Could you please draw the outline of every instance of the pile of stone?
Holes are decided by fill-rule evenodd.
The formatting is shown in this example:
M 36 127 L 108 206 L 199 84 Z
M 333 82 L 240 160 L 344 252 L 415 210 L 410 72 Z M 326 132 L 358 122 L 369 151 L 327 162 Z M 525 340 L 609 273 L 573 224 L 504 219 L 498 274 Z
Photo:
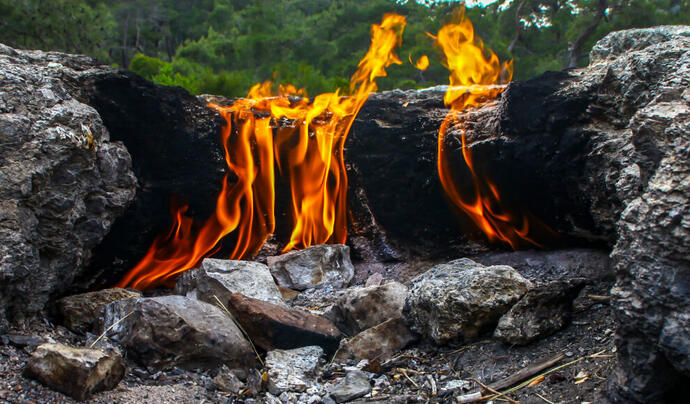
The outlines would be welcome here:
M 179 277 L 171 295 L 147 297 L 136 291 L 115 288 L 66 297 L 57 302 L 64 325 L 73 331 L 87 336 L 87 348 L 48 343 L 39 346 L 28 363 L 25 374 L 82 401 L 96 392 L 116 387 L 125 372 L 125 359 L 155 372 L 176 368 L 213 370 L 216 374 L 213 381 L 217 389 L 233 394 L 258 395 L 266 402 L 345 402 L 376 393 L 375 373 L 370 371 L 393 359 L 403 349 L 415 341 L 443 345 L 469 342 L 491 335 L 508 344 L 526 344 L 555 332 L 568 324 L 572 304 L 588 280 L 576 277 L 577 271 L 543 283 L 532 281 L 509 265 L 484 265 L 466 258 L 434 266 L 410 281 L 408 285 L 373 277 L 363 286 L 349 286 L 354 275 L 349 248 L 343 245 L 321 245 L 268 258 L 268 265 L 247 261 L 205 259 L 199 268 L 190 270 Z M 603 271 L 608 270 L 606 254 L 598 253 Z M 338 373 L 338 377 L 323 377 L 328 373 Z M 584 251 L 587 256 L 597 256 L 596 252 Z

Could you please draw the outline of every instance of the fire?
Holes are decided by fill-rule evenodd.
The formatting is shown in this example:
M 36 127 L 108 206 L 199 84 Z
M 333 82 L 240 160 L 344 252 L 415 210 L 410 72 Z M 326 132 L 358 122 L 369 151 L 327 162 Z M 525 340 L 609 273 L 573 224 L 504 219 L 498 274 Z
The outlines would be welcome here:
M 502 204 L 500 195 L 494 183 L 489 178 L 480 178 L 476 171 L 471 153 L 467 146 L 466 134 L 462 117 L 470 108 L 479 106 L 496 97 L 503 91 L 512 77 L 513 69 L 512 61 L 501 63 L 496 54 L 484 47 L 481 39 L 476 36 L 471 21 L 465 17 L 463 8 L 456 16 L 456 22 L 443 26 L 435 37 L 429 33 L 445 56 L 444 65 L 451 72 L 450 85 L 444 96 L 444 103 L 451 108 L 439 129 L 437 169 L 444 191 L 453 204 L 467 214 L 474 224 L 486 235 L 490 242 L 505 242 L 515 249 L 526 244 L 540 246 L 530 235 L 530 225 L 526 214 L 516 215 Z M 461 131 L 462 155 L 473 181 L 473 192 L 469 195 L 461 193 L 453 174 L 446 145 L 447 131 L 452 127 Z
M 208 105 L 220 113 L 226 121 L 221 137 L 229 170 L 237 179 L 231 183 L 228 173 L 216 202 L 216 211 L 201 226 L 195 226 L 193 219 L 185 215 L 187 206 L 172 206 L 174 222 L 170 231 L 156 238 L 145 256 L 116 286 L 144 289 L 159 286 L 172 287 L 176 276 L 188 269 L 197 267 L 202 259 L 216 253 L 219 241 L 232 232 L 236 234 L 236 244 L 229 258 L 238 259 L 255 255 L 275 228 L 275 166 L 290 185 L 293 228 L 290 240 L 283 251 L 326 243 L 344 243 L 347 237 L 346 206 L 347 180 L 343 156 L 345 140 L 355 118 L 371 92 L 377 91 L 376 78 L 386 76 L 386 68 L 392 64 L 402 64 L 394 52 L 401 43 L 406 20 L 398 14 L 385 14 L 381 24 L 371 25 L 372 44 L 350 81 L 349 96 L 341 96 L 338 91 L 319 95 L 310 100 L 303 92 L 290 85 L 282 87 L 276 96 L 271 91 L 272 83 L 266 82 L 253 86 L 247 98 L 228 106 Z M 286 118 L 290 124 L 283 124 Z
M 412 59 L 412 55 L 410 53 L 409 58 L 409 60 L 412 65 L 419 70 L 423 71 L 427 69 L 429 66 L 429 59 L 427 55 L 422 55 L 415 63 Z

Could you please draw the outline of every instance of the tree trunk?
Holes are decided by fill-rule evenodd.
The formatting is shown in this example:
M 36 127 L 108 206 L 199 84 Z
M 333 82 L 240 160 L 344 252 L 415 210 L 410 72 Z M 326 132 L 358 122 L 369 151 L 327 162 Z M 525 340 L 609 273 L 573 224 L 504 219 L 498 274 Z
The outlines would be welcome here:
M 520 37 L 521 30 L 520 14 L 527 0 L 522 0 L 518 6 L 516 10 L 515 21 L 515 36 L 513 40 L 508 47 L 508 51 L 512 54 L 517 43 Z
M 582 48 L 584 44 L 594 32 L 598 26 L 601 20 L 605 16 L 605 12 L 608 6 L 607 0 L 599 0 L 597 12 L 592 23 L 586 27 L 582 33 L 578 37 L 572 46 L 568 62 L 564 68 L 574 68 L 578 67 L 578 62 L 581 56 Z

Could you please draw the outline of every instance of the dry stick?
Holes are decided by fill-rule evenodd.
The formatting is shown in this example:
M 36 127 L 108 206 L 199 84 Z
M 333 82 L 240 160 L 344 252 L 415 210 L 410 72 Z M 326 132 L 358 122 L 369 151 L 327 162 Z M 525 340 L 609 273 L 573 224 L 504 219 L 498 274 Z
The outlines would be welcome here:
M 504 395 L 520 389 L 526 386 L 535 380 L 540 377 L 545 376 L 556 371 L 572 365 L 581 361 L 588 358 L 601 358 L 612 357 L 612 355 L 601 355 L 606 350 L 602 350 L 602 351 L 589 355 L 581 357 L 577 359 L 556 367 L 551 369 L 536 376 L 500 394 Z M 493 399 L 493 396 L 489 396 L 484 399 Z
M 214 297 L 215 299 L 224 311 L 228 314 L 231 319 L 243 333 L 249 342 L 254 352 L 262 367 L 266 367 L 258 352 L 253 342 L 248 334 L 241 325 L 238 321 L 237 322 L 227 308 L 223 304 L 215 294 Z
M 406 379 L 412 383 L 417 389 L 421 391 L 421 389 L 418 384 L 411 379 L 407 374 L 405 370 L 406 369 L 401 369 L 402 373 Z
M 438 393 L 436 382 L 431 374 L 427 374 L 426 377 L 430 385 L 431 391 L 431 396 L 435 397 Z
M 544 401 L 549 404 L 555 404 L 555 403 L 549 400 L 538 393 L 535 393 L 538 397 Z
M 514 374 L 504 379 L 498 381 L 489 385 L 490 388 L 496 390 L 501 390 L 507 388 L 548 368 L 554 365 L 564 358 L 564 354 L 559 354 L 552 358 L 537 364 L 527 366 Z
M 518 404 L 520 403 L 516 401 L 492 388 L 489 386 L 482 383 L 482 382 L 475 378 L 471 378 L 467 380 L 471 380 L 474 381 L 487 390 L 492 393 L 495 394 L 494 398 L 502 397 L 506 399 L 508 401 L 514 404 Z
M 130 312 L 116 322 L 114 323 L 103 332 L 89 347 L 90 348 L 94 348 L 92 347 L 101 340 L 107 333 L 108 332 L 117 325 L 132 314 L 133 314 L 134 311 L 130 311 Z

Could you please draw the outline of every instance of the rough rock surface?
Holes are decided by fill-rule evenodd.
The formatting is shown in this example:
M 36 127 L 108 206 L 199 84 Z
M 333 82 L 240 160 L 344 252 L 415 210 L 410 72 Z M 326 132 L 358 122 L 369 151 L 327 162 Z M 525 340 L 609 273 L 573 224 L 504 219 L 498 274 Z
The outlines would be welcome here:
M 248 334 L 254 344 L 268 351 L 276 349 L 289 349 L 314 345 L 320 346 L 328 353 L 334 352 L 337 348 L 342 335 L 335 325 L 327 319 L 299 309 L 292 309 L 248 297 L 236 293 L 230 295 L 228 309 Z
M 97 349 L 75 348 L 60 344 L 49 343 L 38 346 L 26 365 L 25 374 L 30 377 L 37 379 L 43 383 L 80 401 L 86 400 L 94 393 L 116 387 L 125 374 L 125 365 L 121 356 L 116 351 L 104 351 Z
M 338 288 L 347 287 L 354 275 L 354 268 L 350 259 L 350 250 L 349 246 L 334 244 L 336 245 L 319 245 L 300 250 L 292 251 L 278 256 L 268 257 L 267 259 L 270 270 L 279 285 L 283 287 L 298 290 L 302 290 L 329 285 Z
M 357 363 L 362 360 L 378 361 L 382 363 L 391 358 L 417 338 L 409 329 L 405 322 L 402 318 L 393 318 L 366 330 L 349 339 L 343 339 L 338 350 L 334 356 L 333 362 L 344 363 L 354 361 Z
M 495 326 L 501 315 L 508 311 L 513 304 L 521 298 L 532 284 L 510 266 L 494 266 L 486 267 L 471 260 L 464 258 L 434 267 L 411 281 L 404 308 L 404 315 L 412 330 L 440 344 L 470 340 L 491 329 Z
M 335 303 L 330 314 L 331 318 L 338 327 L 348 335 L 353 336 L 364 330 L 388 320 L 401 317 L 403 307 L 408 290 L 406 286 L 397 282 L 390 282 L 380 286 L 347 289 Z
M 621 96 L 611 99 L 628 126 L 624 139 L 631 146 L 628 158 L 621 161 L 623 167 L 615 188 L 625 204 L 616 227 L 619 237 L 611 255 L 618 276 L 612 295 L 612 304 L 619 327 L 616 334 L 620 365 L 613 378 L 612 397 L 621 402 L 649 402 L 671 397 L 681 391 L 689 391 L 690 371 L 688 360 L 690 352 L 690 203 L 690 27 L 668 27 L 656 29 L 628 31 L 611 34 L 598 43 L 592 51 L 592 68 L 606 64 L 606 85 Z M 646 78 L 644 84 L 635 79 L 639 74 Z
M 103 317 L 100 321 L 100 330 L 104 331 L 113 326 L 106 334 L 110 340 L 123 346 L 131 357 L 142 364 L 156 368 L 166 368 L 177 366 L 188 368 L 215 368 L 224 364 L 233 369 L 245 369 L 254 366 L 254 353 L 249 343 L 230 317 L 218 307 L 199 301 L 181 296 L 163 296 L 161 297 L 120 300 L 107 305 L 103 312 Z
M 223 365 L 216 376 L 213 379 L 213 383 L 216 389 L 226 392 L 233 393 L 237 393 L 241 390 L 244 385 L 242 382 L 227 366 Z
M 571 307 L 574 300 L 584 285 L 584 281 L 555 281 L 542 284 L 531 289 L 505 314 L 501 317 L 494 332 L 494 337 L 506 343 L 516 345 L 524 345 L 536 340 L 547 336 L 563 328 L 569 323 L 572 312 Z
M 611 383 L 611 398 L 619 402 L 652 402 L 671 397 L 689 386 L 686 362 L 689 344 L 687 314 L 690 301 L 688 250 L 688 116 L 690 69 L 690 26 L 671 26 L 613 32 L 593 46 L 588 68 L 549 72 L 530 80 L 511 83 L 498 99 L 470 112 L 464 121 L 469 148 L 476 162 L 477 175 L 491 179 L 508 207 L 534 213 L 561 236 L 560 240 L 548 240 L 556 246 L 577 242 L 614 248 L 610 261 L 618 276 L 611 303 L 620 325 L 617 334 L 620 367 Z M 446 112 L 442 104 L 443 88 L 423 91 L 391 92 L 370 97 L 355 123 L 347 145 L 347 160 L 358 169 L 352 174 L 367 196 L 378 224 L 394 239 L 428 240 L 428 244 L 447 245 L 462 241 L 445 206 L 435 172 L 436 131 Z M 446 145 L 451 155 L 461 159 L 460 127 L 451 129 Z
M 266 356 L 265 363 L 268 373 L 268 389 L 271 394 L 278 395 L 286 391 L 299 392 L 303 392 L 316 384 L 317 373 L 316 372 L 320 359 L 324 353 L 323 349 L 318 346 L 308 346 L 289 350 L 277 350 L 269 351 Z
M 338 403 L 347 402 L 362 397 L 370 392 L 372 388 L 368 378 L 365 373 L 357 369 L 352 369 L 347 371 L 345 378 L 330 391 L 331 397 Z
M 200 268 L 186 271 L 176 280 L 175 293 L 207 302 L 211 304 L 216 304 L 215 295 L 219 298 L 225 306 L 231 293 L 240 293 L 246 296 L 280 305 L 284 305 L 281 293 L 274 281 L 267 266 L 256 262 L 246 261 L 211 259 L 207 258 L 203 260 Z
M 35 51 L 19 51 L 0 44 L 0 212 L 0 318 L 7 316 L 18 321 L 41 310 L 51 296 L 64 294 L 92 257 L 92 251 L 108 232 L 116 218 L 121 215 L 134 197 L 137 182 L 132 172 L 130 155 L 123 145 L 112 140 L 98 113 L 94 108 L 79 101 L 69 81 L 77 77 L 93 73 L 92 60 L 85 57 Z
M 98 320 L 98 316 L 101 310 L 108 304 L 114 301 L 131 298 L 137 298 L 142 296 L 140 292 L 118 288 L 110 288 L 97 291 L 76 295 L 66 297 L 61 299 L 57 302 L 58 308 L 63 318 L 64 325 L 73 331 L 82 333 L 91 331 Z

